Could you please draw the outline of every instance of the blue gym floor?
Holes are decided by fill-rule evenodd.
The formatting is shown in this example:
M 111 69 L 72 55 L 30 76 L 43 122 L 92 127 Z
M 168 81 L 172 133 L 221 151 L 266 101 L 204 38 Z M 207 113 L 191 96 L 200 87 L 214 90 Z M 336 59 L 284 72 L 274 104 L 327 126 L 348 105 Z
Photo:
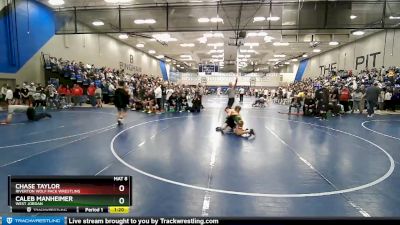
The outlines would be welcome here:
M 36 122 L 27 122 L 24 114 L 17 115 L 12 126 L 0 126 L 0 213 L 7 213 L 7 175 L 131 175 L 133 179 L 133 197 L 132 216 L 232 216 L 301 217 L 342 216 L 361 217 L 400 216 L 400 115 L 376 116 L 372 119 L 356 114 L 333 118 L 325 121 L 299 116 L 288 116 L 277 111 L 288 111 L 286 106 L 272 105 L 262 108 L 250 108 L 254 98 L 245 98 L 242 113 L 246 127 L 254 128 L 257 136 L 252 141 L 229 134 L 223 135 L 215 130 L 225 119 L 223 108 L 227 101 L 225 96 L 204 98 L 205 110 L 198 114 L 186 113 L 171 113 L 160 115 L 150 115 L 139 112 L 130 112 L 123 126 L 116 126 L 116 109 L 92 109 L 84 108 L 52 112 L 53 118 Z

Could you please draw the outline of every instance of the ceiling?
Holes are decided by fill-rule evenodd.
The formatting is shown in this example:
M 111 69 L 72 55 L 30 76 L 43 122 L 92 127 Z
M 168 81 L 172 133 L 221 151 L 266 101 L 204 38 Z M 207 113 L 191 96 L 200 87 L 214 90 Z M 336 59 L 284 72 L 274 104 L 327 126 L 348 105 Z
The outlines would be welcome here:
M 219 59 L 224 62 L 224 71 L 234 71 L 236 67 L 229 64 L 236 62 L 238 45 L 241 51 L 256 51 L 251 53 L 240 53 L 241 57 L 247 57 L 247 67 L 242 68 L 248 70 L 270 68 L 277 62 L 269 60 L 278 59 L 280 63 L 289 62 L 295 58 L 302 59 L 301 56 L 306 53 L 309 57 L 326 51 L 376 32 L 384 28 L 399 28 L 400 20 L 390 20 L 389 15 L 397 16 L 400 11 L 400 1 L 387 0 L 386 4 L 382 1 L 363 0 L 353 1 L 310 1 L 286 0 L 282 1 L 274 0 L 249 0 L 245 1 L 231 0 L 216 1 L 212 0 L 149 0 L 134 0 L 120 5 L 107 3 L 103 0 L 64 0 L 65 4 L 60 7 L 55 7 L 58 33 L 106 33 L 117 38 L 122 33 L 129 33 L 129 38 L 123 41 L 135 47 L 138 43 L 145 45 L 140 50 L 146 52 L 150 50 L 155 50 L 154 56 L 163 55 L 174 60 L 183 61 L 182 55 L 190 55 L 191 60 L 184 61 L 194 69 L 198 63 L 207 63 L 214 59 Z M 170 38 L 177 41 L 153 41 L 153 35 L 169 33 Z M 224 22 L 217 22 L 199 23 L 198 18 L 214 18 L 220 18 Z M 254 17 L 267 17 L 269 16 L 279 17 L 278 21 L 255 21 Z M 136 19 L 155 19 L 155 24 L 134 24 Z M 200 43 L 198 39 L 211 33 L 221 35 L 217 37 L 208 37 L 205 43 Z M 251 36 L 251 33 L 267 33 L 270 38 L 270 42 L 266 42 L 263 36 Z M 366 33 L 362 36 L 355 36 L 350 33 L 361 29 Z M 290 46 L 274 46 L 272 42 L 289 42 Z M 98 20 L 105 22 L 103 26 L 96 27 L 91 23 Z M 238 37 L 239 30 L 247 33 L 243 39 Z M 329 46 L 330 41 L 339 41 L 339 46 Z M 211 50 L 223 50 L 223 53 L 209 54 Z M 223 43 L 222 47 L 213 47 L 208 44 Z M 249 47 L 244 43 L 258 43 L 258 46 Z M 194 44 L 194 47 L 182 47 L 181 44 Z M 321 49 L 320 53 L 312 53 L 315 48 Z M 273 55 L 285 55 L 285 58 L 278 58 Z M 350 19 L 351 14 L 358 17 L 354 19 Z M 48 4 L 47 0 L 38 0 L 44 3 Z M 258 66 L 251 66 L 252 62 Z

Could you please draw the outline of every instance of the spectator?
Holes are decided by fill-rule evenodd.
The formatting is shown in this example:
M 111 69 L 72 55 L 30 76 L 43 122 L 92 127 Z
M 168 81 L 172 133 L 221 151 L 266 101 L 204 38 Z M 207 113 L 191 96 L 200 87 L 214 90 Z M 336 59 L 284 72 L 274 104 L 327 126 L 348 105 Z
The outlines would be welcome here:
M 83 95 L 83 90 L 78 84 L 74 84 L 74 86 L 72 90 L 72 93 L 74 106 L 77 106 L 79 104 L 81 107 L 82 105 L 82 99 L 81 99 Z
M 89 87 L 87 89 L 87 93 L 90 103 L 93 106 L 91 107 L 95 107 L 96 105 L 96 95 L 95 97 L 96 87 L 95 88 L 94 83 L 91 83 Z
M 376 80 L 373 85 L 367 89 L 366 94 L 365 96 L 368 104 L 368 117 L 373 117 L 374 113 L 374 108 L 377 104 L 379 95 L 380 95 L 380 88 L 378 87 L 378 83 Z

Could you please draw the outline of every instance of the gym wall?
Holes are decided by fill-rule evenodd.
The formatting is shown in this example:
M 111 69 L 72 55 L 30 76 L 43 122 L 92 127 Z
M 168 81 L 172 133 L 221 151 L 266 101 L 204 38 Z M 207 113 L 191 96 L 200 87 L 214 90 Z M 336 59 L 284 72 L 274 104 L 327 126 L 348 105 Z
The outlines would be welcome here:
M 0 52 L 0 79 L 16 79 L 16 83 L 19 84 L 25 81 L 30 81 L 44 83 L 44 72 L 41 54 L 42 52 L 51 56 L 64 58 L 70 60 L 81 61 L 87 64 L 94 64 L 97 66 L 104 66 L 112 68 L 121 69 L 131 73 L 137 72 L 157 76 L 161 76 L 160 61 L 108 35 L 91 34 L 67 35 L 54 35 L 55 28 L 53 19 L 44 20 L 40 18 L 45 14 L 50 18 L 52 13 L 48 8 L 36 2 L 30 5 L 30 17 L 29 34 L 27 31 L 27 21 L 22 17 L 27 15 L 26 8 L 17 5 L 16 10 L 17 19 L 14 25 L 18 30 L 15 37 L 10 37 L 4 36 L 2 43 L 7 44 L 12 47 L 5 46 L 5 48 L 10 50 Z M 46 33 L 35 30 L 38 26 L 44 27 L 48 26 L 53 28 L 50 30 L 46 30 Z M 0 22 L 0 28 L 5 30 L 9 27 L 4 26 Z M 49 35 L 47 39 L 43 40 L 45 35 Z M 19 3 L 25 4 L 23 0 Z M 15 61 L 15 63 L 10 62 Z
M 356 73 L 367 68 L 378 68 L 392 66 L 400 66 L 400 32 L 395 30 L 385 30 L 350 43 L 339 47 L 325 53 L 316 56 L 309 59 L 303 78 L 320 76 L 328 73 L 331 68 L 336 68 L 336 70 L 351 70 Z

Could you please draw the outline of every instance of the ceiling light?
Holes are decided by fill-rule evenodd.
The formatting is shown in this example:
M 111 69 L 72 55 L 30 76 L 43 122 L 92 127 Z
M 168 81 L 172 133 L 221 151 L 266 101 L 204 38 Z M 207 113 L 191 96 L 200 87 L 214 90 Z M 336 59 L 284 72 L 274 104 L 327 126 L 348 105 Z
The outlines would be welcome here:
M 55 6 L 63 5 L 65 3 L 64 0 L 49 0 L 48 3 Z
M 157 52 L 154 50 L 149 50 L 148 53 L 151 54 L 155 54 Z
M 210 50 L 208 53 L 208 54 L 217 53 L 222 53 L 225 51 L 222 49 L 212 49 L 214 50 Z
M 357 18 L 357 16 L 353 15 L 351 15 L 350 18 L 352 20 Z
M 266 20 L 271 21 L 276 21 L 280 20 L 280 17 L 275 17 L 277 16 L 273 17 L 275 16 L 271 16 L 266 18 L 268 19 Z
M 296 62 L 299 60 L 297 59 L 293 59 L 290 61 Z
M 257 37 L 255 36 L 263 37 L 269 35 L 265 32 L 261 31 L 262 32 L 251 32 L 247 34 L 247 37 Z
M 400 16 L 389 16 L 389 19 L 394 20 L 399 20 L 400 18 Z
M 307 54 L 303 54 L 302 56 L 303 58 L 307 58 L 309 56 Z
M 147 24 L 152 24 L 156 23 L 156 20 L 152 19 L 146 19 L 145 22 Z
M 133 21 L 135 22 L 133 23 L 138 24 L 144 24 L 145 22 L 145 20 L 139 19 Z
M 171 59 L 167 59 L 164 61 L 168 62 L 171 62 Z
M 203 37 L 196 39 L 200 42 L 198 43 L 203 43 L 203 44 L 207 43 L 207 38 L 206 37 Z
M 138 19 L 133 21 L 135 22 L 133 23 L 138 24 L 152 24 L 156 23 L 156 20 L 152 19 Z
M 136 45 L 136 47 L 141 48 L 145 47 L 144 46 L 144 44 L 140 43 Z
M 282 54 L 280 55 L 274 55 L 275 58 L 283 58 L 287 56 L 283 54 Z
M 283 64 L 289 65 L 290 63 L 291 62 L 286 62 Z
M 164 42 L 168 42 L 177 41 L 177 39 L 176 38 L 172 38 L 168 33 L 163 33 L 159 34 L 155 34 L 151 36 L 157 40 Z
M 183 43 L 179 45 L 182 47 L 193 47 L 196 45 L 192 43 Z
M 208 18 L 199 18 L 198 21 L 200 23 L 207 23 L 211 20 Z
M 255 42 L 255 43 L 246 42 L 248 43 L 244 43 L 244 46 L 247 46 L 251 48 L 255 46 L 259 46 L 259 43 Z
M 208 38 L 214 38 L 212 37 L 217 38 L 222 38 L 224 37 L 223 33 L 217 32 L 219 33 L 214 33 L 210 32 L 212 33 L 207 33 L 203 34 L 203 37 Z
M 164 55 L 157 55 L 156 58 L 160 59 L 164 58 Z
M 94 21 L 93 20 L 92 25 L 97 26 L 103 26 L 104 24 L 104 22 L 97 20 L 99 21 Z
M 255 53 L 256 51 L 252 49 L 240 49 L 240 52 L 243 53 Z
M 222 22 L 223 24 L 223 19 L 218 17 L 214 17 L 209 20 L 213 23 L 217 23 Z
M 289 46 L 289 43 L 287 42 L 274 42 L 273 45 L 276 46 Z
M 313 49 L 313 52 L 317 53 L 321 52 L 321 49 Z
M 264 17 L 254 17 L 253 19 L 253 23 L 255 22 L 259 22 L 264 21 L 267 19 Z
M 265 42 L 272 42 L 273 39 L 276 39 L 270 36 L 265 36 L 264 39 Z
M 206 45 L 209 45 L 207 46 L 216 47 L 220 47 L 224 46 L 224 43 L 210 43 Z
M 281 59 L 270 59 L 267 61 L 276 62 L 280 60 Z
M 180 55 L 181 58 L 186 58 L 191 57 L 191 55 Z
M 335 41 L 333 41 L 329 42 L 330 47 L 331 46 L 334 46 L 339 45 L 339 42 Z
M 121 34 L 117 37 L 119 37 L 119 39 L 127 39 L 130 37 L 126 34 Z
M 359 36 L 361 36 L 365 34 L 365 32 L 363 31 L 355 31 L 351 33 L 354 35 Z

